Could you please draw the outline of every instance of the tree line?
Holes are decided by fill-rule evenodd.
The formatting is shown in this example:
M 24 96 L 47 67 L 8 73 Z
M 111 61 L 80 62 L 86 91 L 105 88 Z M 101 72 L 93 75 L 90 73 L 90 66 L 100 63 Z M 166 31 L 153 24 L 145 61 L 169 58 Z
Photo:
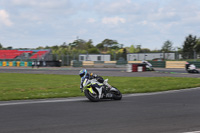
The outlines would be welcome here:
M 182 46 L 180 47 L 173 47 L 173 42 L 169 40 L 166 40 L 163 44 L 160 50 L 151 50 L 147 48 L 142 48 L 142 46 L 140 45 L 132 45 L 129 47 L 124 47 L 124 44 L 120 44 L 117 40 L 108 39 L 104 39 L 100 44 L 94 45 L 92 40 L 91 39 L 87 41 L 82 39 L 77 39 L 72 42 L 73 43 L 68 43 L 64 42 L 64 43 L 59 45 L 49 46 L 42 47 L 42 46 L 35 48 L 36 49 L 51 49 L 53 54 L 64 55 L 82 54 L 109 54 L 113 55 L 116 54 L 120 54 L 125 57 L 126 53 L 145 53 L 164 52 L 177 52 L 181 53 L 183 58 L 186 59 L 191 59 L 200 54 L 200 38 L 197 37 L 190 34 L 185 39 Z M 0 42 L 0 49 L 14 49 L 11 46 L 6 48 L 4 48 L 2 44 Z M 28 49 L 26 48 L 17 48 L 20 49 Z

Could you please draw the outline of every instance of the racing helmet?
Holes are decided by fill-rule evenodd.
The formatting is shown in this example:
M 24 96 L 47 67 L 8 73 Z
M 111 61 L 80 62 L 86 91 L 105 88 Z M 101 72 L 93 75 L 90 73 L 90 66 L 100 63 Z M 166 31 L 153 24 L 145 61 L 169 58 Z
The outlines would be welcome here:
M 85 69 L 81 69 L 83 70 L 80 70 L 79 74 L 81 78 L 86 76 L 87 72 L 87 70 Z

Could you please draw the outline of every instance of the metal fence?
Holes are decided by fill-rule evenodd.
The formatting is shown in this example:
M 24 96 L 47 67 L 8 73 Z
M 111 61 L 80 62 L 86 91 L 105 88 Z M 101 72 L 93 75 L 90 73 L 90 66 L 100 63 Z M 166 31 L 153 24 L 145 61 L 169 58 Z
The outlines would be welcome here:
M 6 59 L 0 59 L 0 61 L 22 61 L 26 62 L 39 61 L 60 61 L 62 66 L 70 66 L 72 61 L 75 61 L 79 63 L 79 57 L 80 53 L 76 53 L 68 54 L 69 53 L 63 54 L 56 54 L 48 53 L 43 56 L 39 57 L 39 56 L 35 59 L 30 59 L 31 55 L 25 54 L 23 54 L 17 57 L 18 58 L 11 59 L 7 59 L 7 57 L 4 58 Z M 200 54 L 196 53 L 184 53 L 184 54 L 180 52 L 175 52 L 175 56 L 174 60 L 183 60 L 193 62 L 191 61 L 197 62 L 195 61 L 200 61 Z M 110 54 L 110 61 L 117 61 L 117 64 L 123 64 L 127 63 L 128 60 L 129 62 L 129 59 L 127 55 L 122 53 L 114 53 L 114 52 Z M 166 61 L 168 60 L 166 56 L 163 56 L 163 61 Z M 160 62 L 162 64 L 154 64 L 157 66 L 164 66 L 163 62 L 162 63 Z M 151 62 L 152 64 L 155 62 Z M 197 64 L 198 66 L 200 65 L 198 64 Z

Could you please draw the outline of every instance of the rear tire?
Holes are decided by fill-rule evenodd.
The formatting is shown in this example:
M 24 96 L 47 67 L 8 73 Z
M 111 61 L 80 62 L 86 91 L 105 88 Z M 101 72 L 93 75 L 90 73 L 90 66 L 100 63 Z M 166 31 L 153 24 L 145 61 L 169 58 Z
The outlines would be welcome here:
M 194 70 L 195 73 L 199 73 L 199 71 L 198 70 Z
M 113 95 L 113 99 L 116 100 L 121 100 L 122 99 L 122 95 L 120 91 L 116 88 L 114 87 L 117 91 L 111 91 L 110 93 L 114 94 Z
M 86 89 L 84 92 L 86 97 L 91 101 L 94 102 L 98 102 L 100 100 L 97 94 L 95 95 L 91 93 L 90 92 L 90 91 Z

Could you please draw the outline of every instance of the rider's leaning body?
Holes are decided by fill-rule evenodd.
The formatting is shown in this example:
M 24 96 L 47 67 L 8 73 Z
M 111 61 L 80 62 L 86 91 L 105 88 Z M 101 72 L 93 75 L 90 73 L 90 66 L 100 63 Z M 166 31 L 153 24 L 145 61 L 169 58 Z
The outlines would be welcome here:
M 100 83 L 103 83 L 104 81 L 104 79 L 102 77 L 92 73 L 88 73 L 86 69 L 84 69 L 80 71 L 79 74 L 81 78 L 80 88 L 82 92 L 83 87 L 83 83 L 85 79 L 90 79 L 88 80 L 95 79 Z

